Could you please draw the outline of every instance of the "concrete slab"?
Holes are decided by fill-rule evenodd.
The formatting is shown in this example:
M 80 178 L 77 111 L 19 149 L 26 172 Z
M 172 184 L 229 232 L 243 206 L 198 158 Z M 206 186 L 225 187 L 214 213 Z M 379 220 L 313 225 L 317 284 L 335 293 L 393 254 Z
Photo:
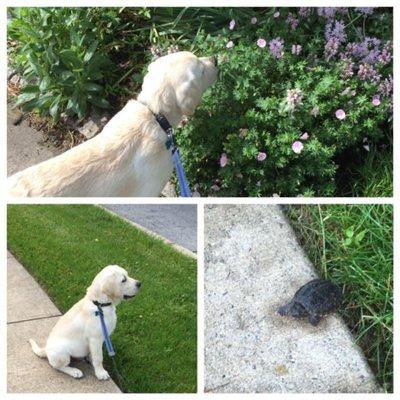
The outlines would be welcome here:
M 7 260 L 7 321 L 9 323 L 39 318 L 59 316 L 61 313 L 34 279 L 14 257 L 9 257 Z
M 19 171 L 60 154 L 61 150 L 44 143 L 44 138 L 42 134 L 29 126 L 26 120 L 24 120 L 18 125 L 13 125 L 13 121 L 20 114 L 18 110 L 13 109 L 11 104 L 9 105 L 7 111 L 7 176 L 11 175 Z
M 316 277 L 315 271 L 298 243 L 290 226 L 277 205 L 210 205 L 205 207 L 205 391 L 210 392 L 276 392 L 331 393 L 380 392 L 375 379 L 359 347 L 355 344 L 352 336 L 342 319 L 337 315 L 328 316 L 315 328 L 307 322 L 278 316 L 276 311 L 279 306 L 287 302 L 301 285 Z
M 86 361 L 74 361 L 71 365 L 81 369 L 84 373 L 84 377 L 80 379 L 75 379 L 67 375 L 52 368 L 48 363 L 47 359 L 42 359 L 38 357 L 32 352 L 28 339 L 33 337 L 39 345 L 43 345 L 49 332 L 59 318 L 56 317 L 10 324 L 7 327 L 8 344 L 7 349 L 7 392 L 13 393 L 119 393 L 119 389 L 112 380 L 100 381 L 95 377 L 92 367 Z

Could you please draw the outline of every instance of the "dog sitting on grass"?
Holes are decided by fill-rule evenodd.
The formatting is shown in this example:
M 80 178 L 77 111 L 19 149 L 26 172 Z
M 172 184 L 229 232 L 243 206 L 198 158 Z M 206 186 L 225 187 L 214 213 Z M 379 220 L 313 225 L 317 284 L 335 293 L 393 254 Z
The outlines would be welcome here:
M 65 314 L 58 320 L 49 335 L 45 346 L 41 348 L 33 339 L 29 339 L 33 351 L 38 357 L 47 358 L 52 367 L 75 378 L 80 378 L 84 375 L 80 369 L 69 366 L 71 358 L 82 358 L 89 357 L 97 378 L 101 380 L 109 379 L 109 375 L 103 366 L 103 357 L 102 348 L 104 340 L 100 319 L 96 312 L 98 308 L 95 303 L 100 304 L 109 336 L 114 330 L 117 322 L 116 307 L 122 300 L 127 300 L 134 297 L 138 292 L 142 282 L 129 277 L 126 270 L 116 265 L 111 265 L 106 267 L 95 277 L 84 298 L 77 303 Z

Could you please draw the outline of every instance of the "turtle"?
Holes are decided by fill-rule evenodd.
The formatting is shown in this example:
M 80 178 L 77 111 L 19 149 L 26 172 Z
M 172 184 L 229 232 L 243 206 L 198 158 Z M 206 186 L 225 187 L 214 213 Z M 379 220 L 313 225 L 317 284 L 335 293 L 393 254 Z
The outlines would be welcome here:
M 311 325 L 317 326 L 322 317 L 327 314 L 335 311 L 340 307 L 342 300 L 342 292 L 339 287 L 328 280 L 320 279 L 315 279 L 300 287 L 297 291 L 290 302 L 282 306 L 278 309 L 278 313 L 282 316 L 290 316 L 297 318 L 308 317 L 308 320 Z

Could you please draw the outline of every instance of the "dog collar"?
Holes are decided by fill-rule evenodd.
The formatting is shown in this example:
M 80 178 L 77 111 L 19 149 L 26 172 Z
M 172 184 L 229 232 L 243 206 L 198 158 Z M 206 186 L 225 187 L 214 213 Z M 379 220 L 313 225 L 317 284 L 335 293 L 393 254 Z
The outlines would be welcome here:
M 96 304 L 96 306 L 101 308 L 104 307 L 109 306 L 113 303 L 111 302 L 105 303 L 101 303 L 97 301 L 92 301 L 95 306 Z
M 167 134 L 167 138 L 166 145 L 168 151 L 171 147 L 174 149 L 175 145 L 174 146 L 173 129 L 171 125 L 167 119 L 163 114 L 157 113 L 158 114 L 154 114 L 155 118 L 161 127 L 165 132 Z

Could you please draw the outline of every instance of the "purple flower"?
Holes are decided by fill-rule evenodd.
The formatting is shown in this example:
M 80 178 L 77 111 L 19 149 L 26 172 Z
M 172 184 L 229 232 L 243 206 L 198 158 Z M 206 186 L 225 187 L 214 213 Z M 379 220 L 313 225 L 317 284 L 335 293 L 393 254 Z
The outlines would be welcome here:
M 369 15 L 373 14 L 374 10 L 374 7 L 356 7 L 355 10 L 356 11 L 360 13 L 365 15 Z
M 294 89 L 287 90 L 286 102 L 288 107 L 289 111 L 293 112 L 298 106 L 302 104 L 303 97 L 302 90 L 296 88 Z
M 304 132 L 300 137 L 301 140 L 307 140 L 309 138 L 309 134 L 306 132 Z
M 325 57 L 327 61 L 328 61 L 337 54 L 339 47 L 340 43 L 337 38 L 333 37 L 332 37 L 326 42 L 325 47 Z
M 257 41 L 257 46 L 261 48 L 265 48 L 266 44 L 267 43 L 265 39 L 261 38 L 260 37 Z
M 220 189 L 220 188 L 217 184 L 213 184 L 215 185 L 212 185 L 210 189 L 213 191 L 219 191 Z
M 295 18 L 294 14 L 289 12 L 288 16 L 286 20 L 286 23 L 289 27 L 291 32 L 293 32 L 297 27 L 299 23 L 299 20 L 296 18 Z
M 235 20 L 231 20 L 229 24 L 229 29 L 232 30 L 234 29 L 236 24 Z
M 230 41 L 226 44 L 226 48 L 230 49 L 230 48 L 234 47 L 234 45 L 233 41 Z
M 320 107 L 316 106 L 311 110 L 310 114 L 315 117 L 319 114 L 319 108 Z
M 228 158 L 226 153 L 222 153 L 220 157 L 220 161 L 219 161 L 221 168 L 222 168 L 226 166 L 228 162 Z
M 302 47 L 301 45 L 297 45 L 293 44 L 292 47 L 292 54 L 295 55 L 299 55 L 301 51 Z
M 336 118 L 340 120 L 344 120 L 346 118 L 346 114 L 344 110 L 342 109 L 338 109 L 335 113 Z
M 255 25 L 256 24 L 258 20 L 257 17 L 252 17 L 251 20 L 251 24 Z
M 311 15 L 312 9 L 313 8 L 307 7 L 300 7 L 299 12 L 299 16 L 305 19 L 306 18 L 307 18 Z
M 296 154 L 300 154 L 304 147 L 303 143 L 299 141 L 295 141 L 292 145 L 292 149 Z
M 266 159 L 267 155 L 265 152 L 259 152 L 257 156 L 257 160 L 261 162 L 262 161 L 264 161 Z
M 379 95 L 375 95 L 374 97 L 373 95 L 372 104 L 375 106 L 379 106 L 381 103 Z
M 358 75 L 361 80 L 375 82 L 373 83 L 378 83 L 381 79 L 381 75 L 377 72 L 373 66 L 369 64 L 361 64 L 359 67 L 358 71 Z
M 272 56 L 278 59 L 282 58 L 282 57 L 284 53 L 283 48 L 284 50 L 284 40 L 279 37 L 272 39 L 269 43 L 269 50 Z

